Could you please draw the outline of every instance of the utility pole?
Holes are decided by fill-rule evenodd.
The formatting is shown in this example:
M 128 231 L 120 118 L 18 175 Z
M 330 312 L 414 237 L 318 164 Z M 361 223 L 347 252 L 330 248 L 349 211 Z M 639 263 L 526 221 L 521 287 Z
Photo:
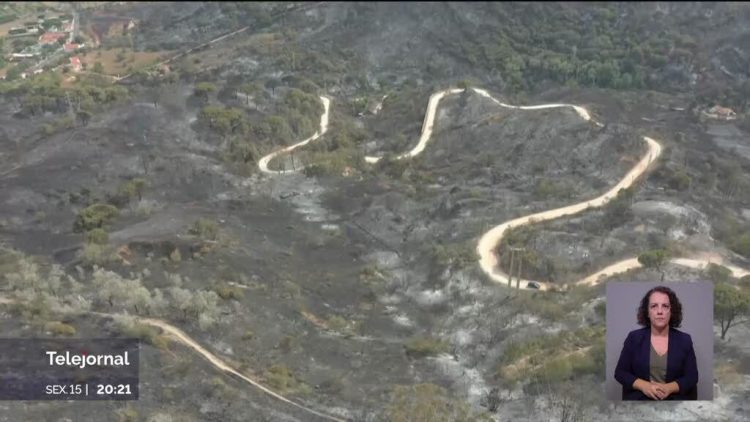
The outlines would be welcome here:
M 521 274 L 523 259 L 523 255 L 519 253 L 518 256 L 518 262 L 516 284 L 516 289 L 520 289 Z M 511 247 L 511 267 L 510 272 L 511 274 L 509 280 L 509 287 L 512 287 L 511 283 L 513 271 L 513 260 L 515 256 L 514 252 L 525 252 L 525 248 L 521 247 Z

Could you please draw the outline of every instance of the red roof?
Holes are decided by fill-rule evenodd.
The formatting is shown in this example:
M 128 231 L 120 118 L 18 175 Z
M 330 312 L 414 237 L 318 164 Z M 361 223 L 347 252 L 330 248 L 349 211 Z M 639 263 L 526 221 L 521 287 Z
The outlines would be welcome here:
M 80 59 L 76 56 L 70 58 L 70 62 L 74 69 L 75 68 L 79 68 L 81 67 L 81 63 Z
M 39 39 L 40 42 L 44 44 L 57 42 L 56 41 L 59 39 L 64 38 L 68 36 L 68 34 L 63 32 L 47 32 L 49 33 L 42 34 Z
M 64 51 L 67 52 L 73 51 L 81 47 L 81 44 L 67 43 L 63 45 Z

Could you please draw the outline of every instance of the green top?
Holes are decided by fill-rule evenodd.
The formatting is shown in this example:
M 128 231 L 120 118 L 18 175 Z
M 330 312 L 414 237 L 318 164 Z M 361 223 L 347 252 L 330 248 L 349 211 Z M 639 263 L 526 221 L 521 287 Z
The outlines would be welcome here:
M 659 356 L 652 344 L 650 350 L 650 381 L 655 382 L 664 383 L 666 374 L 667 362 L 667 352 L 663 356 Z

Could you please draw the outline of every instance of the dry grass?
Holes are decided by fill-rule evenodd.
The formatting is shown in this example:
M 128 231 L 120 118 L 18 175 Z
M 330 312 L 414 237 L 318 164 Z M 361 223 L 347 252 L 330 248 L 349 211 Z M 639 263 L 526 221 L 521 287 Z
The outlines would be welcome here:
M 723 390 L 729 389 L 733 389 L 742 384 L 744 378 L 740 371 L 740 367 L 737 361 L 733 362 L 724 362 L 718 363 L 715 367 L 715 377 Z
M 283 44 L 283 37 L 278 33 L 266 33 L 249 35 L 245 32 L 212 45 L 211 48 L 190 54 L 188 59 L 192 62 L 197 60 L 196 69 L 204 69 L 211 68 L 225 62 L 227 57 L 231 57 L 241 51 L 247 49 L 259 51 L 267 53 Z
M 134 70 L 154 64 L 162 60 L 170 55 L 170 51 L 148 52 L 135 52 L 130 49 L 125 49 L 118 48 L 106 50 L 102 49 L 89 52 L 84 56 L 80 56 L 82 63 L 85 63 L 88 71 L 93 71 L 94 65 L 97 61 L 101 63 L 105 74 L 112 75 L 123 75 L 131 72 L 130 68 Z M 118 61 L 118 55 L 124 56 L 124 60 Z

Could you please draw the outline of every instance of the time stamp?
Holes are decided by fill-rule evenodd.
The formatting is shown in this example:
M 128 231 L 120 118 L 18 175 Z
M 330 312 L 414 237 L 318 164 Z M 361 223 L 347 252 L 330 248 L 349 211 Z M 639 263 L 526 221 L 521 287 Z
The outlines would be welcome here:
M 61 396 L 72 397 L 86 397 L 90 395 L 101 396 L 115 396 L 124 398 L 128 397 L 137 398 L 137 386 L 133 389 L 129 383 L 115 384 L 102 384 L 98 383 L 90 385 L 86 383 L 80 383 L 78 384 L 49 384 L 44 387 L 44 394 L 50 396 L 56 396 L 56 398 L 61 398 Z
M 139 357 L 140 341 L 136 339 L 0 339 L 0 400 L 139 400 Z

